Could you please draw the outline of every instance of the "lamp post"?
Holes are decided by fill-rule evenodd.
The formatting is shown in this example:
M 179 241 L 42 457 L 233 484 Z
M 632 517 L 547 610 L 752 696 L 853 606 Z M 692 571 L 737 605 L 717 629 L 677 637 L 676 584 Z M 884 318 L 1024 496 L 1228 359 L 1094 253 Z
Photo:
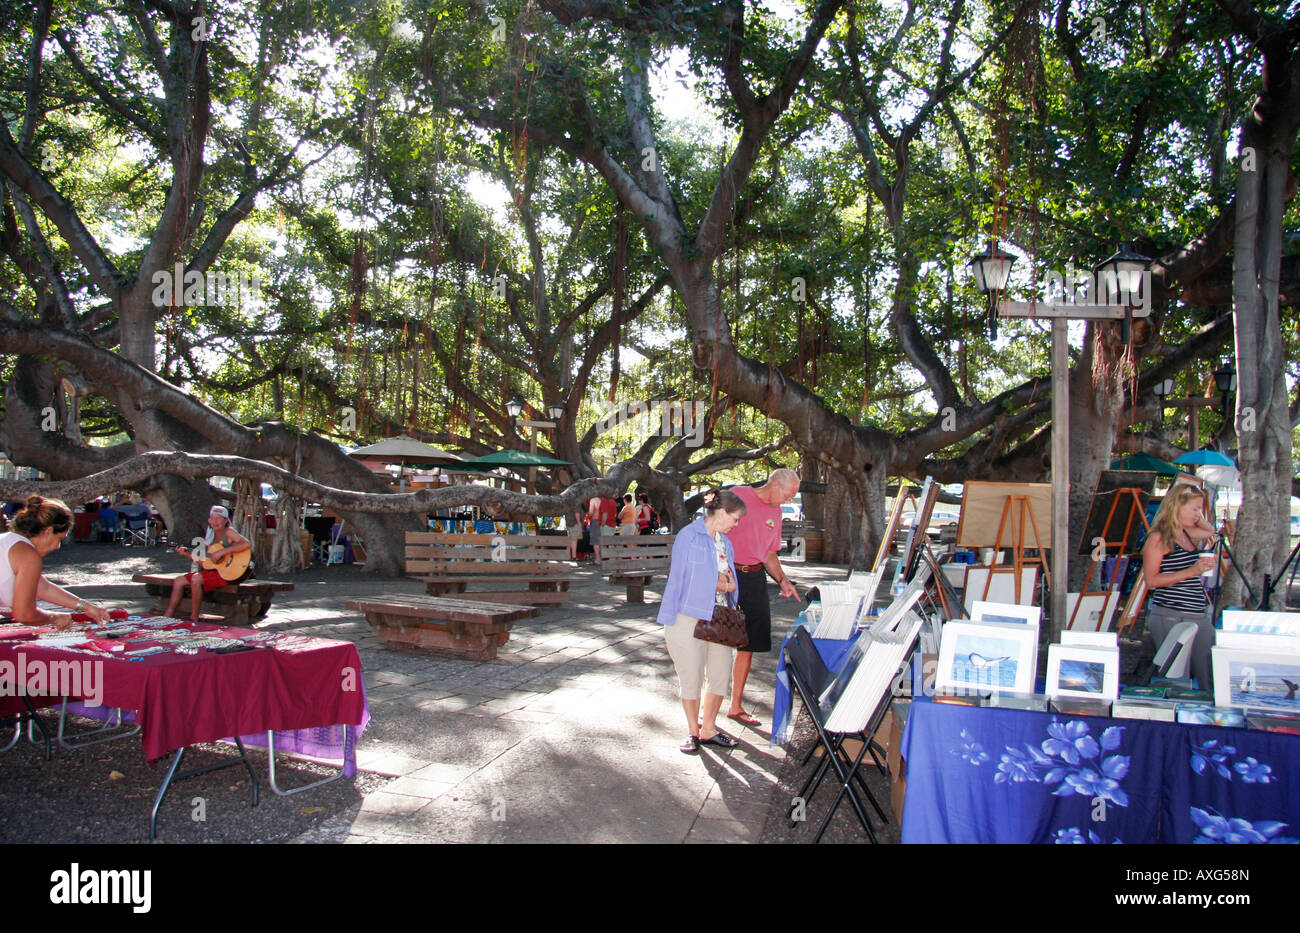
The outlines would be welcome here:
M 507 410 L 511 417 L 513 426 L 531 428 L 529 452 L 535 455 L 537 451 L 537 428 L 553 430 L 562 418 L 566 410 L 563 405 L 555 404 L 548 405 L 546 411 L 548 416 L 551 420 L 542 421 L 526 420 L 518 420 L 525 407 L 525 403 L 517 397 L 507 404 Z M 529 466 L 528 473 L 527 494 L 534 494 L 536 466 Z
M 1213 375 L 1216 385 L 1222 394 L 1222 402 L 1221 411 L 1223 419 L 1227 420 L 1228 405 L 1229 395 L 1237 389 L 1237 372 L 1233 362 L 1229 359 L 1220 367 L 1214 371 Z
M 1039 302 L 1000 301 L 997 306 L 998 314 L 1005 317 L 1050 319 L 1052 329 L 1052 428 L 1051 461 L 1052 486 L 1051 621 L 1053 640 L 1065 629 L 1068 582 L 1069 514 L 1069 393 L 1068 322 L 1072 319 L 1123 322 L 1126 338 L 1132 317 L 1149 314 L 1150 300 L 1138 310 L 1133 307 L 1134 286 L 1147 267 L 1145 257 L 1121 250 L 1098 266 L 1098 280 L 1115 282 L 1114 294 L 1093 294 L 1089 304 L 1071 301 Z M 990 264 L 977 262 L 981 257 L 972 258 L 972 267 L 984 266 L 986 286 L 999 284 L 987 280 Z
M 1152 259 L 1119 244 L 1115 253 L 1095 267 L 1096 294 L 1093 299 L 1097 304 L 1122 306 L 1127 310 L 1121 323 L 1121 342 L 1127 346 L 1130 340 L 1134 301 L 1134 296 L 1143 295 L 1145 304 L 1149 307 L 1150 300 L 1149 289 L 1142 289 L 1143 277 L 1150 265 Z
M 989 298 L 989 330 L 990 340 L 997 340 L 997 295 L 1006 288 L 1016 257 L 999 249 L 997 239 L 990 239 L 984 251 L 973 255 L 967 264 L 972 273 L 977 289 Z
M 1174 380 L 1171 378 L 1167 378 L 1158 382 L 1152 387 L 1152 391 L 1157 399 L 1158 411 L 1156 422 L 1163 425 L 1164 421 L 1164 415 L 1165 399 L 1174 391 Z

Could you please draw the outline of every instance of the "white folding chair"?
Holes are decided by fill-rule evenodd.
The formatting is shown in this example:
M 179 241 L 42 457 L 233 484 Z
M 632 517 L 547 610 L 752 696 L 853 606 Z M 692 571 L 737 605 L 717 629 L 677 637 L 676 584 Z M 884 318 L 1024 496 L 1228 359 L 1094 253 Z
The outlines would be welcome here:
M 1197 632 L 1196 622 L 1186 621 L 1174 626 L 1164 640 L 1153 659 L 1154 677 L 1183 678 L 1187 677 L 1192 657 L 1192 648 Z

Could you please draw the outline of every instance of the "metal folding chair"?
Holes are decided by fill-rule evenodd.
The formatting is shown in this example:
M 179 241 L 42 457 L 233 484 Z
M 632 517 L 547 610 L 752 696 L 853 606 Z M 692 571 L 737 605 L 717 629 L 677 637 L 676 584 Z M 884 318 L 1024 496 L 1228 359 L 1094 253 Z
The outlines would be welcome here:
M 820 841 L 845 795 L 872 843 L 879 841 L 854 786 L 854 781 L 883 822 L 888 823 L 888 818 L 857 770 L 869 750 L 883 773 L 887 773 L 877 756 L 875 744 L 871 737 L 893 698 L 887 695 L 864 729 L 854 733 L 831 733 L 827 731 L 818 698 L 833 678 L 817 651 L 807 630 L 800 627 L 786 644 L 786 661 L 792 685 L 808 711 L 818 735 L 818 741 L 804 758 L 805 765 L 818 746 L 825 750 L 820 762 L 805 782 L 798 795 L 806 807 L 820 786 L 829 768 L 834 768 L 841 785 L 833 802 L 821 824 L 813 842 Z M 842 746 L 847 737 L 861 740 L 861 747 L 856 757 L 851 759 Z
M 125 517 L 125 521 L 122 538 L 124 546 L 130 546 L 134 543 L 143 546 L 150 545 L 149 521 L 147 516 Z

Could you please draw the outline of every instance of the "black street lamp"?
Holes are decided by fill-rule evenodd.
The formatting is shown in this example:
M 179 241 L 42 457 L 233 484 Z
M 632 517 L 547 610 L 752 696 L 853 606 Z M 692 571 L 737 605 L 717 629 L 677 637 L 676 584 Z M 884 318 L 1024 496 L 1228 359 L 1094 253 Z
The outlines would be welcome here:
M 1212 373 L 1217 387 L 1223 395 L 1222 408 L 1222 419 L 1227 420 L 1228 401 L 1229 397 L 1237 388 L 1237 372 L 1233 361 L 1229 360 Z
M 1174 378 L 1167 378 L 1158 382 L 1151 388 L 1158 401 L 1158 412 L 1157 423 L 1163 425 L 1164 421 L 1164 399 L 1174 392 Z
M 991 340 L 996 340 L 997 332 L 997 295 L 1006 288 L 1016 257 L 999 249 L 997 239 L 990 239 L 984 251 L 973 255 L 967 264 L 973 275 L 977 289 L 983 294 L 989 296 L 989 332 Z
M 1141 291 L 1142 276 L 1149 269 L 1152 259 L 1120 245 L 1115 253 L 1095 267 L 1096 294 L 1093 300 L 1098 304 L 1121 304 L 1125 306 L 1125 315 L 1121 325 L 1121 342 L 1126 345 L 1130 342 L 1133 301 L 1133 296 Z M 1151 296 L 1147 294 L 1145 298 L 1149 306 Z

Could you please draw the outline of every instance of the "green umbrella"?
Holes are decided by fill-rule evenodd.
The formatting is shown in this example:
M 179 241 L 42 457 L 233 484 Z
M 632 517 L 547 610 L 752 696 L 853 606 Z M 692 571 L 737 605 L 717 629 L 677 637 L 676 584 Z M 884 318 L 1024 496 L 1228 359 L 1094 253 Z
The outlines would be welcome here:
M 511 468 L 526 467 L 567 466 L 571 463 L 534 453 L 512 449 L 508 449 L 480 457 L 467 459 L 459 465 L 458 469 L 479 469 L 488 470 L 500 467 Z
M 1178 476 L 1185 472 L 1173 465 L 1146 453 L 1141 453 L 1114 460 L 1110 465 L 1110 469 L 1151 472 L 1166 476 Z

